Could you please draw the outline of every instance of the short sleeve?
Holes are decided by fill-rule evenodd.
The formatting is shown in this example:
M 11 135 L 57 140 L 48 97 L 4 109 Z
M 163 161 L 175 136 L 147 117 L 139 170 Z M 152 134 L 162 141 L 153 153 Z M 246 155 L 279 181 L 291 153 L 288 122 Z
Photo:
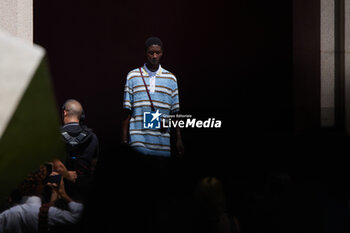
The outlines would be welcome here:
M 179 95 L 177 82 L 175 78 L 175 80 L 174 89 L 173 87 L 171 98 L 172 98 L 171 103 L 171 113 L 175 113 L 180 111 Z
M 124 93 L 123 108 L 126 109 L 132 110 L 134 96 L 133 89 L 130 77 L 130 72 L 127 77 L 127 78 L 124 89 Z

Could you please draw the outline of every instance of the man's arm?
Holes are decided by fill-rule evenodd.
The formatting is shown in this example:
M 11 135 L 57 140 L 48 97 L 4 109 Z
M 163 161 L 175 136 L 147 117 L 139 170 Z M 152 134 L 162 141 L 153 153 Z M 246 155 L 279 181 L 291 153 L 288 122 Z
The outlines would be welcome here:
M 184 147 L 182 139 L 180 127 L 179 129 L 178 125 L 175 129 L 176 139 L 176 147 L 178 156 L 180 156 L 180 157 L 184 155 Z
M 176 126 L 172 132 L 173 133 L 173 137 L 175 141 L 177 153 L 176 155 L 179 157 L 182 157 L 184 154 L 184 147 L 182 139 L 181 131 L 180 127 Z M 177 121 L 181 119 L 177 117 L 175 118 Z
M 128 142 L 129 135 L 128 135 L 130 119 L 131 119 L 131 111 L 127 109 L 123 109 L 122 116 L 121 129 L 122 127 L 121 138 L 121 143 L 123 144 L 127 144 Z
M 68 171 L 64 164 L 59 160 L 57 160 L 57 159 L 53 161 L 54 167 L 54 171 L 55 171 L 62 175 L 63 177 L 72 182 L 76 182 L 75 181 L 77 178 L 77 173 L 74 171 Z

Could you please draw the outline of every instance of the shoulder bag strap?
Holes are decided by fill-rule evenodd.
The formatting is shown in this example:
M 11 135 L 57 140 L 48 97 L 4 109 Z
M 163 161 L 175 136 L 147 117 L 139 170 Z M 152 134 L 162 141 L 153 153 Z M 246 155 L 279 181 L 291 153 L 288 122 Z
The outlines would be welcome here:
M 155 110 L 151 97 L 146 84 L 142 71 L 141 67 L 139 67 L 139 70 L 144 84 L 147 94 L 149 98 L 149 100 L 151 104 L 152 111 L 156 111 Z

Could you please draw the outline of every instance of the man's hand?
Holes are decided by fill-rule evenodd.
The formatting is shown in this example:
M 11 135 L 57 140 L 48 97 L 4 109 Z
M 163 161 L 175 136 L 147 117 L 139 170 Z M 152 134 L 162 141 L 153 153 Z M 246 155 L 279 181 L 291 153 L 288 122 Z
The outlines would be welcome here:
M 77 174 L 76 171 L 68 171 L 64 164 L 59 160 L 55 160 L 53 161 L 54 167 L 54 171 L 58 172 L 60 174 L 66 179 L 74 183 L 75 182 L 77 178 Z
M 128 136 L 129 124 L 131 117 L 131 111 L 126 109 L 123 109 L 122 113 L 121 130 L 122 130 L 121 135 L 121 145 L 128 145 Z
M 76 181 L 77 177 L 77 172 L 75 171 L 67 171 L 68 174 L 66 178 L 65 176 L 66 179 L 74 183 Z
M 68 195 L 65 190 L 64 181 L 63 182 L 63 177 L 61 177 L 61 180 L 59 185 L 58 185 L 55 183 L 47 183 L 47 184 L 50 188 L 51 186 L 52 192 L 50 200 L 51 203 L 55 202 L 56 200 L 60 198 L 62 199 L 68 203 L 72 201 L 72 200 Z

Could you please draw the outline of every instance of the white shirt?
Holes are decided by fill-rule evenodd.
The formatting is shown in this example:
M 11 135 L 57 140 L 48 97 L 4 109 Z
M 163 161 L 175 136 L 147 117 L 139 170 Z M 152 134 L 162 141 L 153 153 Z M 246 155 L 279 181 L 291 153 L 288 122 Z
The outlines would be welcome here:
M 38 228 L 39 210 L 41 206 L 41 200 L 38 196 L 23 197 L 21 204 L 20 204 L 9 209 L 0 214 L 0 233 L 13 233 L 26 233 L 37 232 Z M 81 214 L 83 209 L 83 205 L 72 201 L 68 204 L 69 210 L 62 210 L 55 207 L 50 207 L 48 214 L 48 222 L 49 226 L 61 225 L 68 224 L 73 224 L 77 222 Z
M 161 69 L 161 65 L 160 64 L 158 70 L 153 72 L 148 69 L 146 65 L 146 63 L 144 66 L 147 73 L 150 79 L 150 93 L 154 93 L 155 92 L 156 82 L 156 76 L 160 73 Z

